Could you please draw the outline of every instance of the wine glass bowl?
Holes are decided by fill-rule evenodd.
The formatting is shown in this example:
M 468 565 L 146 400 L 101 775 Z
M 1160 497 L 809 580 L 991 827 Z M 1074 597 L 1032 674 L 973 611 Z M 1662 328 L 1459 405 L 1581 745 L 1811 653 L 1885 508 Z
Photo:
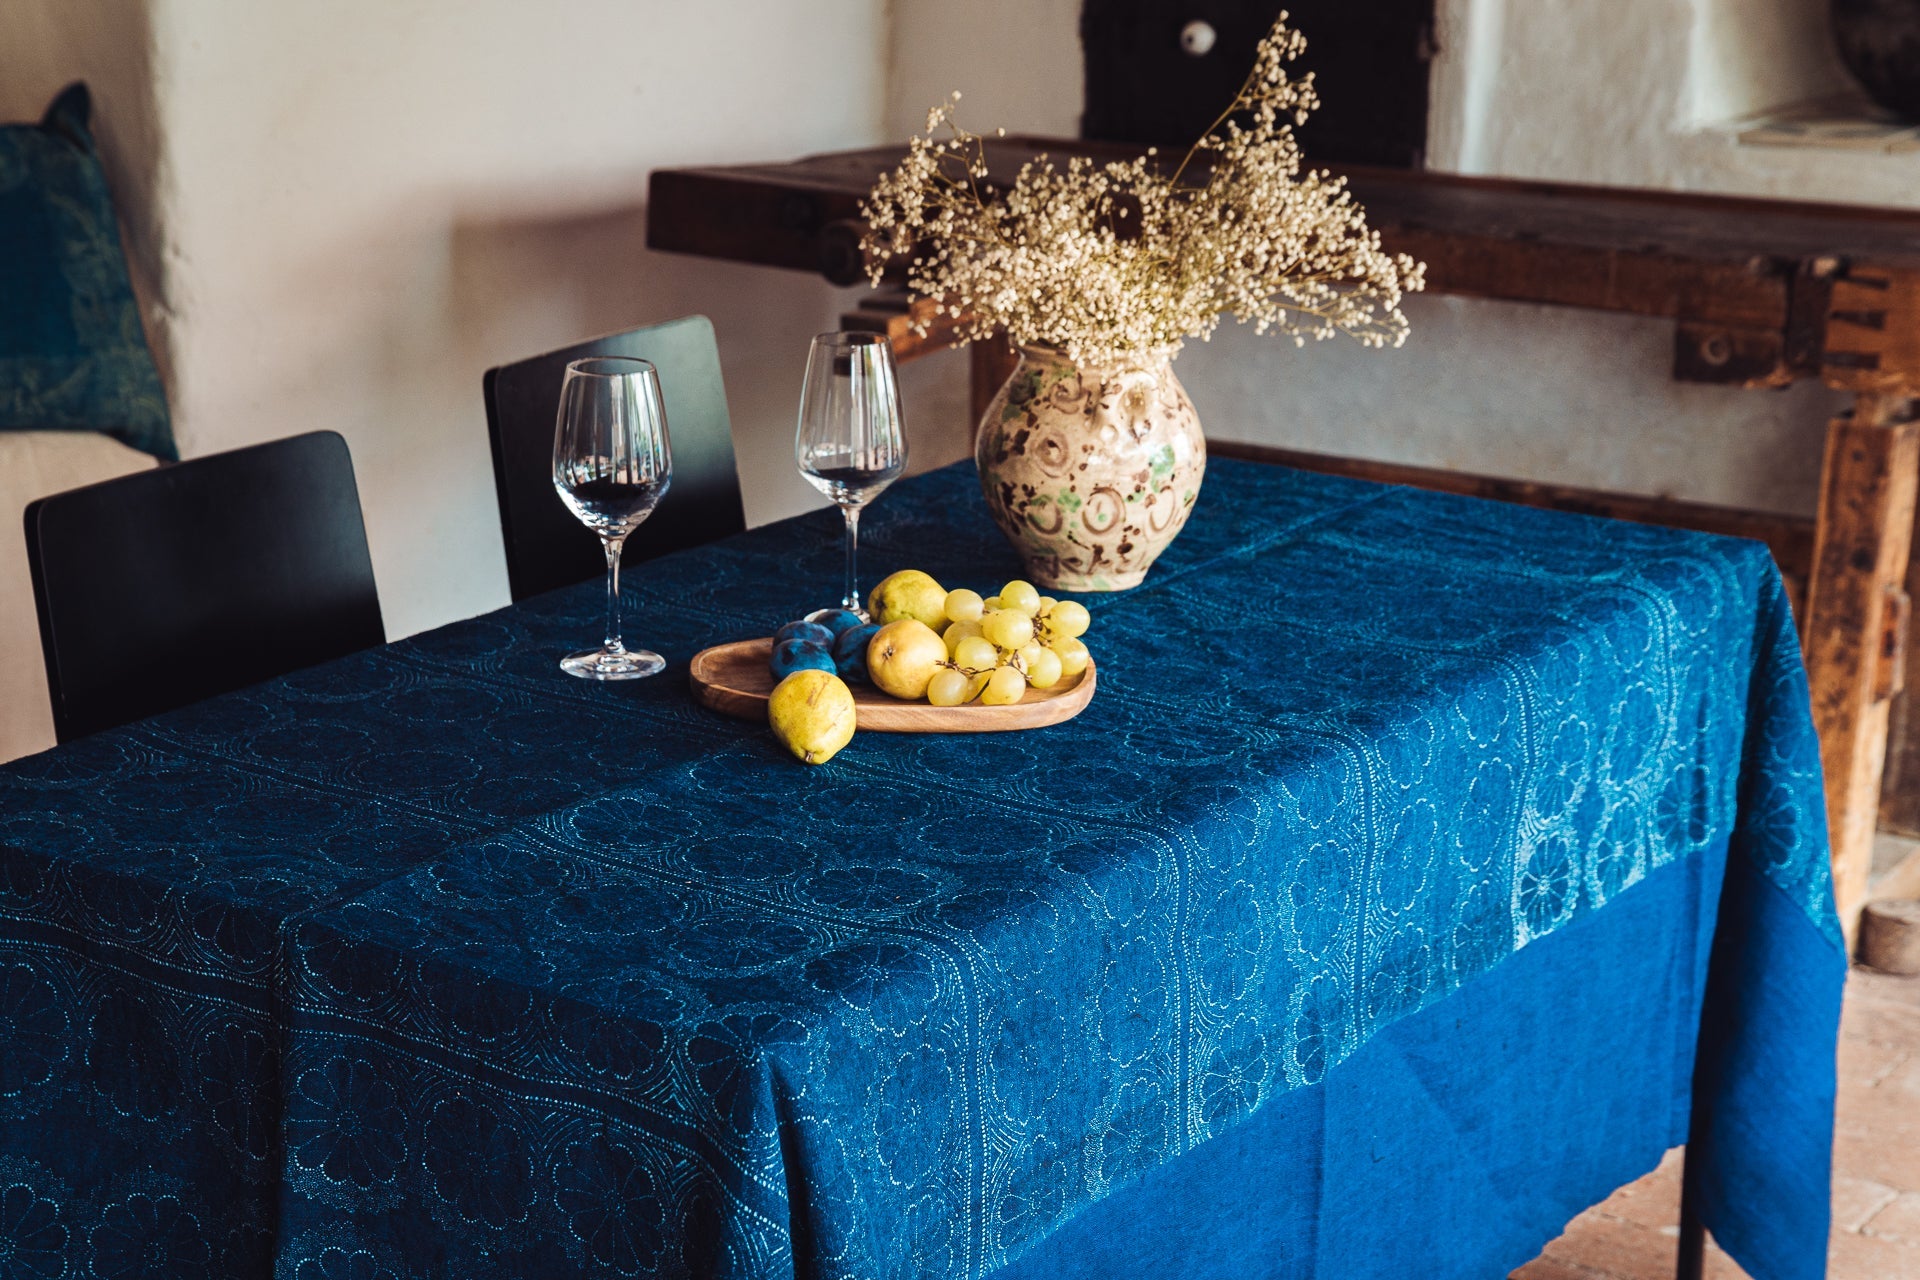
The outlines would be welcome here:
M 626 680 L 651 675 L 665 668 L 663 658 L 647 650 L 626 648 L 621 637 L 619 562 L 625 539 L 650 515 L 671 484 L 671 451 L 657 370 L 648 360 L 620 357 L 602 357 L 573 361 L 566 368 L 557 416 L 552 471 L 556 491 L 573 515 L 601 538 L 607 561 L 607 635 L 602 647 L 570 654 L 559 663 L 570 675 L 601 680 Z
M 870 621 L 859 592 L 857 566 L 859 512 L 903 472 L 908 458 L 896 371 L 890 345 L 884 336 L 868 333 L 833 332 L 817 335 L 812 343 L 803 384 L 795 444 L 796 461 L 803 476 L 841 509 L 846 525 L 846 585 L 840 606 Z

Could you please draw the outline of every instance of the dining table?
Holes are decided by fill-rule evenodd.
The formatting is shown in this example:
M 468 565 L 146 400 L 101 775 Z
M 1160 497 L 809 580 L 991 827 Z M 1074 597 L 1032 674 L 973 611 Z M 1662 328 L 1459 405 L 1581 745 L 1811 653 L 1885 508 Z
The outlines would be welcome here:
M 826 765 L 799 764 L 762 724 L 705 710 L 688 689 L 688 661 L 707 645 L 765 635 L 838 591 L 840 517 L 818 511 L 634 566 L 625 577 L 628 633 L 669 660 L 658 678 L 606 685 L 569 678 L 556 659 L 598 634 L 601 585 L 570 587 L 0 766 L 0 1274 L 39 1277 L 273 1276 L 295 1280 L 589 1277 L 1495 1277 L 1528 1261 L 1575 1216 L 1685 1143 L 1688 1204 L 1754 1280 L 1824 1276 L 1837 1024 L 1845 971 L 1805 673 L 1778 573 L 1762 544 L 1215 458 L 1185 530 L 1136 590 L 1086 595 L 1098 692 L 1075 719 L 1019 733 L 861 733 Z M 898 482 L 863 515 L 864 563 L 990 592 L 1023 572 L 964 464 Z

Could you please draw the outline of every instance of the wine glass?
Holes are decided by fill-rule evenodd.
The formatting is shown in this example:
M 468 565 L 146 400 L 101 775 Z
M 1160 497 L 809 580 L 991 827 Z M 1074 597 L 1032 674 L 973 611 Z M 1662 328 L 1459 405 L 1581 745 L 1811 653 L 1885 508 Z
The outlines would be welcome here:
M 649 516 L 671 483 L 671 455 L 657 369 L 647 360 L 619 357 L 578 359 L 567 366 L 561 392 L 553 456 L 553 478 L 558 494 L 575 516 L 601 537 L 607 560 L 607 620 L 604 646 L 571 654 L 559 663 L 570 675 L 599 680 L 622 680 L 649 676 L 665 668 L 660 655 L 643 649 L 629 650 L 622 644 L 618 565 L 625 539 Z
M 861 509 L 903 472 L 907 454 L 894 360 L 886 337 L 870 333 L 830 332 L 813 338 L 803 385 L 795 446 L 800 473 L 842 509 L 846 527 L 846 585 L 841 607 L 870 620 L 859 593 L 857 567 L 858 522 Z

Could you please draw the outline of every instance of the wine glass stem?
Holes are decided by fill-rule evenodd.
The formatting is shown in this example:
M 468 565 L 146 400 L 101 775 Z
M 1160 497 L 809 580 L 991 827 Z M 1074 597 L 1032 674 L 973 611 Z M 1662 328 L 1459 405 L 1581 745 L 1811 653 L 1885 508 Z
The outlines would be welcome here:
M 607 614 L 605 650 L 609 652 L 620 652 L 623 647 L 621 636 L 621 612 L 619 578 L 620 559 L 626 535 L 612 536 L 602 536 L 607 562 Z
M 863 608 L 858 591 L 857 574 L 858 534 L 859 507 L 845 505 L 842 509 L 846 524 L 846 590 L 841 607 L 859 613 Z

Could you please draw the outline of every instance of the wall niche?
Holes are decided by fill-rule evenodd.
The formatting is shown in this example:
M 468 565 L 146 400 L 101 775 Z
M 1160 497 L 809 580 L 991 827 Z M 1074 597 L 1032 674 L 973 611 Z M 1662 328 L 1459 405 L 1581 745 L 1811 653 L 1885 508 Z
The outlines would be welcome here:
M 1422 168 L 1426 149 L 1430 62 L 1434 54 L 1434 0 L 1287 0 L 1182 0 L 1086 0 L 1081 11 L 1081 38 L 1086 70 L 1083 137 L 1184 149 L 1214 121 L 1244 81 L 1258 44 L 1284 7 L 1309 44 L 1295 71 L 1314 71 L 1324 105 L 1297 134 L 1310 163 L 1364 163 L 1406 168 Z

